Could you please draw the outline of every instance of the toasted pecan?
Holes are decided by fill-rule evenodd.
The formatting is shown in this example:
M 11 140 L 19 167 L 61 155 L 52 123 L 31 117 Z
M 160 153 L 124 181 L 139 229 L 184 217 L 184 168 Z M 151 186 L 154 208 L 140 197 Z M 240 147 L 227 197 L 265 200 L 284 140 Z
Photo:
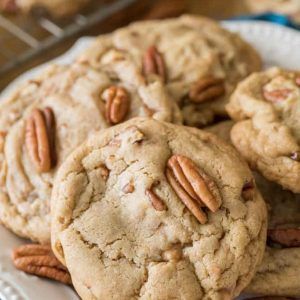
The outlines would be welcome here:
M 127 92 L 125 88 L 116 86 L 111 86 L 103 92 L 103 97 L 105 101 L 106 99 L 106 118 L 109 123 L 113 125 L 116 124 L 121 123 L 125 118 L 128 113 L 130 104 L 129 94 Z
M 280 102 L 286 100 L 289 95 L 291 94 L 292 90 L 287 88 L 283 88 L 281 89 L 277 89 L 272 91 L 268 91 L 264 89 L 263 91 L 263 95 L 266 100 L 272 102 L 277 103 L 275 102 Z
M 172 187 L 179 198 L 185 205 L 201 224 L 205 224 L 207 221 L 207 217 L 206 215 L 201 208 L 190 196 L 178 182 L 170 169 L 166 169 L 166 176 L 171 186 Z
M 164 82 L 166 82 L 167 78 L 166 68 L 164 60 L 162 54 L 157 50 L 156 46 L 153 45 L 148 48 L 145 53 L 143 59 L 143 72 L 144 76 L 149 76 L 147 75 L 155 74 L 161 77 Z
M 57 259 L 52 252 L 50 245 L 29 244 L 27 245 L 23 245 L 13 250 L 12 256 L 13 262 L 16 268 L 27 273 L 55 280 L 67 284 L 72 284 L 70 275 L 67 270 Z
M 209 100 L 213 100 L 220 97 L 225 94 L 225 89 L 224 80 L 221 78 L 217 78 L 212 76 L 208 76 L 206 77 L 200 78 L 191 88 L 189 94 L 189 96 L 190 100 L 196 103 L 201 103 Z
M 147 189 L 146 192 L 145 192 L 151 203 L 155 210 L 159 211 L 163 211 L 166 210 L 166 206 L 162 200 L 152 189 Z
M 218 190 L 214 182 L 201 170 L 195 165 L 193 161 L 186 157 L 181 155 L 174 155 L 168 160 L 166 173 L 167 179 L 174 190 L 179 197 L 199 221 L 202 225 L 207 222 L 207 218 L 201 207 L 206 206 L 213 212 L 217 211 L 221 205 L 222 200 Z
M 55 121 L 54 114 L 51 108 L 47 107 L 42 110 L 40 109 L 35 109 L 27 120 L 26 125 L 26 136 L 25 141 L 29 156 L 31 160 L 34 164 L 36 168 L 39 172 L 47 172 L 54 166 L 56 162 L 55 143 Z

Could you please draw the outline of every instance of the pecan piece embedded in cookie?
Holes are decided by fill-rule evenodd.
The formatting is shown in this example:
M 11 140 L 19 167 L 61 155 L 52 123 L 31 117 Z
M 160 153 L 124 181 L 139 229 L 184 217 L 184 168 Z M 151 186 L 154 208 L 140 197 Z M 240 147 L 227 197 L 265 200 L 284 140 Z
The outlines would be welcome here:
M 199 103 L 207 101 L 216 99 L 224 95 L 226 91 L 225 88 L 224 83 L 224 79 L 210 76 L 202 78 L 201 78 L 192 86 L 190 90 L 189 95 L 190 100 L 196 103 Z
M 187 157 L 180 155 L 173 155 L 168 161 L 166 175 L 170 184 L 173 188 L 179 197 L 194 215 L 202 225 L 207 222 L 207 218 L 201 207 L 205 206 L 209 208 L 212 212 L 216 212 L 221 205 L 222 201 L 218 190 L 214 182 L 202 171 L 200 172 L 194 163 Z M 215 193 L 211 193 L 210 189 L 214 189 Z
M 161 78 L 164 82 L 167 80 L 167 76 L 166 69 L 163 57 L 161 53 L 157 50 L 156 45 L 155 47 L 154 45 L 149 47 L 146 51 L 144 55 L 143 62 L 143 73 L 146 77 L 152 74 L 155 74 L 161 77 Z
M 12 256 L 13 262 L 16 268 L 27 273 L 55 280 L 67 284 L 72 284 L 70 275 L 67 270 L 57 259 L 54 255 L 49 245 L 30 244 L 26 245 L 23 245 L 15 249 L 14 250 Z
M 180 199 L 186 206 L 195 217 L 201 224 L 205 224 L 207 221 L 207 217 L 206 215 L 201 208 L 199 204 L 195 203 L 194 199 L 189 196 L 189 195 L 182 187 L 178 182 L 170 169 L 166 169 L 166 176 L 170 185 L 171 185 L 174 190 Z
M 27 120 L 26 131 L 26 146 L 28 150 L 29 155 L 36 168 L 40 172 L 47 172 L 54 166 L 56 158 L 55 151 L 55 121 L 53 112 L 51 108 L 47 107 L 43 110 L 35 109 Z
M 160 197 L 151 189 L 147 189 L 146 192 L 145 192 L 154 208 L 158 211 L 162 211 L 166 210 L 166 206 Z
M 106 118 L 109 123 L 113 125 L 122 122 L 125 118 L 129 110 L 130 102 L 129 96 L 127 92 L 124 88 L 115 86 L 111 86 L 111 87 L 105 90 L 103 94 L 103 98 L 106 102 Z
M 290 89 L 284 88 L 286 89 L 278 89 L 271 91 L 263 90 L 263 94 L 266 100 L 273 102 L 278 102 L 286 100 L 291 93 L 293 91 Z

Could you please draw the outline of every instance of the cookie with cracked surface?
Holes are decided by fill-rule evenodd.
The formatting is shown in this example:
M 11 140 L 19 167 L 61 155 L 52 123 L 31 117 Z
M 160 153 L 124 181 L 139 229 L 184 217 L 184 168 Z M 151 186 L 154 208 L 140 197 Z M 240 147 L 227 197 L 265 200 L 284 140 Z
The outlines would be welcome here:
M 253 169 L 257 169 L 266 178 L 279 184 L 285 188 L 290 190 L 296 193 L 300 193 L 299 179 L 300 181 L 300 149 L 299 145 L 300 137 L 300 124 L 299 120 L 300 106 L 300 73 L 276 68 L 272 68 L 264 72 L 254 74 L 240 83 L 233 95 L 227 107 L 230 116 L 238 122 L 233 128 L 231 132 L 231 139 L 234 145 L 250 164 Z
M 91 1 L 89 0 L 0 0 L 0 9 L 5 12 L 11 13 L 15 13 L 19 12 L 26 13 L 37 11 L 41 12 L 44 11 L 48 13 L 52 16 L 60 18 L 73 15 L 78 12 L 86 5 Z
M 43 243 L 50 242 L 50 197 L 54 178 L 58 168 L 70 152 L 83 141 L 93 131 L 110 126 L 137 115 L 148 116 L 150 109 L 152 118 L 174 121 L 173 116 L 174 103 L 170 100 L 162 84 L 156 80 L 146 85 L 142 83 L 131 73 L 121 78 L 116 72 L 98 71 L 86 66 L 75 64 L 71 66 L 53 66 L 39 78 L 30 82 L 22 87 L 0 105 L 0 128 L 1 132 L 0 171 L 0 218 L 5 225 L 19 235 Z
M 231 299 L 239 294 L 251 279 L 264 252 L 266 233 L 266 207 L 252 180 L 252 174 L 245 163 L 241 161 L 234 149 L 212 134 L 193 128 L 174 125 L 149 119 L 139 118 L 99 132 L 74 151 L 60 169 L 55 181 L 51 204 L 52 216 L 52 243 L 55 254 L 69 269 L 76 290 L 83 299 Z
M 180 106 L 183 113 L 185 125 L 202 127 L 212 122 L 217 115 L 226 115 L 225 106 L 229 96 L 238 82 L 252 72 L 260 70 L 261 64 L 259 56 L 254 49 L 235 34 L 221 28 L 219 24 L 212 20 L 203 17 L 186 15 L 175 19 L 138 22 L 107 35 L 99 36 L 96 41 L 78 58 L 80 62 L 89 64 L 97 68 L 106 65 L 106 57 L 113 55 L 120 57 L 127 56 L 139 67 L 141 73 L 148 79 L 155 75 L 160 77 L 166 84 L 173 98 Z

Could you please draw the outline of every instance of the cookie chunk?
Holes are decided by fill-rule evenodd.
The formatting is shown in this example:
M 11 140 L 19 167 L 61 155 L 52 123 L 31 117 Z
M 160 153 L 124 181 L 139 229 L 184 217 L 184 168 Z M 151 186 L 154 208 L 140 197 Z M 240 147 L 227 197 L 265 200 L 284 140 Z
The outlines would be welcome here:
M 0 5 L 0 9 L 6 12 L 14 13 L 19 11 L 27 13 L 38 10 L 40 11 L 43 10 L 55 17 L 63 17 L 72 15 L 76 13 L 82 9 L 86 4 L 90 2 L 90 0 L 1 0 Z
M 234 149 L 210 133 L 193 128 L 178 126 L 154 120 L 139 118 L 99 132 L 74 151 L 61 167 L 55 181 L 51 204 L 52 216 L 52 243 L 54 252 L 70 271 L 75 288 L 83 299 L 176 299 L 231 299 L 239 294 L 251 279 L 264 251 L 266 228 L 266 210 L 265 205 L 253 182 L 252 174 L 246 164 L 242 162 Z
M 257 174 L 256 179 L 257 184 L 265 200 L 267 201 L 269 209 L 269 217 L 268 234 L 269 246 L 265 253 L 263 261 L 250 285 L 247 287 L 246 291 L 253 294 L 280 296 L 300 297 L 300 291 L 299 281 L 300 275 L 300 195 L 284 190 L 278 185 L 268 181 Z
M 238 82 L 252 72 L 257 71 L 261 68 L 261 61 L 255 50 L 238 36 L 220 27 L 218 23 L 206 18 L 186 15 L 179 18 L 160 21 L 147 21 L 139 22 L 118 30 L 111 34 L 98 37 L 95 43 L 78 58 L 80 62 L 89 64 L 97 68 L 106 65 L 106 58 L 114 55 L 120 59 L 125 56 L 130 58 L 140 69 L 140 73 L 144 75 L 146 80 L 154 76 L 160 77 L 166 84 L 173 98 L 179 105 L 183 113 L 184 123 L 190 126 L 203 126 L 212 122 L 218 116 L 226 114 L 225 105 L 229 96 Z
M 44 74 L 21 88 L 0 105 L 0 129 L 1 133 L 0 164 L 0 219 L 9 228 L 19 235 L 43 243 L 50 242 L 50 197 L 54 178 L 58 168 L 71 151 L 82 142 L 94 131 L 117 124 L 135 116 L 148 116 L 172 122 L 177 120 L 174 114 L 175 104 L 170 99 L 162 84 L 155 80 L 147 84 L 140 82 L 139 77 L 132 73 L 123 74 L 122 69 L 116 72 L 97 71 L 87 66 L 74 64 L 73 66 L 53 66 Z M 177 107 L 179 119 L 180 113 Z
M 300 193 L 300 149 L 299 145 L 300 135 L 300 124 L 299 120 L 300 108 L 300 73 L 274 68 L 261 73 L 255 73 L 241 83 L 239 85 L 232 97 L 227 107 L 230 116 L 238 122 L 233 128 L 231 132 L 231 138 L 234 145 L 238 150 L 247 160 L 253 168 L 258 170 L 265 177 L 296 193 Z

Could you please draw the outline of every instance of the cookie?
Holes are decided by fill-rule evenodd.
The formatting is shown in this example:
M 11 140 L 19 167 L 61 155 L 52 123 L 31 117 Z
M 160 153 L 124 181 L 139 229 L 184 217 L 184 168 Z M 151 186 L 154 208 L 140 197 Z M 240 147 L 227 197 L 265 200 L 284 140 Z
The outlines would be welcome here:
M 99 132 L 74 151 L 61 167 L 55 181 L 51 202 L 52 218 L 52 244 L 55 254 L 67 267 L 70 272 L 74 286 L 82 299 L 231 299 L 239 294 L 251 279 L 264 251 L 266 228 L 266 212 L 265 205 L 253 182 L 253 177 L 246 164 L 242 162 L 234 149 L 210 133 L 193 128 L 174 125 L 149 119 L 139 118 Z
M 284 190 L 277 184 L 267 181 L 261 176 L 257 174 L 256 179 L 257 185 L 261 192 L 269 207 L 269 219 L 268 232 L 269 246 L 265 253 L 263 261 L 250 285 L 246 289 L 247 293 L 264 295 L 300 297 L 300 288 L 299 284 L 300 272 L 300 195 Z
M 24 13 L 28 13 L 30 12 L 39 10 L 40 11 L 44 10 L 54 17 L 63 17 L 73 15 L 81 10 L 86 4 L 90 2 L 90 0 L 1 0 L 0 9 L 6 12 L 14 13 L 20 11 Z
M 100 36 L 78 59 L 81 63 L 85 63 L 97 68 L 105 66 L 107 57 L 114 55 L 121 58 L 125 56 L 132 60 L 138 67 L 147 80 L 155 75 L 160 77 L 166 84 L 171 96 L 181 107 L 185 125 L 202 127 L 214 121 L 215 117 L 226 115 L 225 106 L 229 96 L 238 82 L 252 72 L 260 70 L 261 66 L 260 57 L 254 49 L 237 35 L 222 28 L 215 21 L 202 17 L 185 15 L 179 18 L 160 21 L 148 21 L 138 22 L 107 35 Z
M 273 12 L 287 15 L 297 22 L 300 22 L 300 1 L 298 0 L 275 0 L 277 1 L 271 0 L 248 0 L 246 1 L 247 5 L 252 12 L 258 13 L 269 12 Z
M 170 100 L 162 84 L 158 81 L 153 81 L 147 85 L 140 82 L 133 72 L 124 74 L 121 69 L 120 72 L 96 71 L 87 66 L 73 64 L 72 66 L 53 66 L 41 77 L 26 84 L 0 105 L 0 129 L 1 133 L 0 170 L 0 219 L 9 228 L 19 235 L 41 243 L 46 243 L 50 241 L 50 198 L 54 178 L 60 165 L 72 150 L 83 141 L 95 130 L 108 127 L 136 116 L 150 116 L 163 120 L 174 121 L 174 102 Z
M 266 178 L 279 184 L 283 187 L 296 193 L 300 193 L 299 179 L 300 181 L 300 154 L 299 139 L 300 125 L 299 121 L 300 107 L 300 73 L 282 70 L 277 68 L 273 68 L 264 72 L 251 75 L 241 83 L 239 85 L 231 98 L 230 102 L 227 107 L 228 112 L 233 119 L 238 121 L 231 131 L 231 139 L 234 145 L 243 156 L 248 161 L 252 168 L 258 170 Z

